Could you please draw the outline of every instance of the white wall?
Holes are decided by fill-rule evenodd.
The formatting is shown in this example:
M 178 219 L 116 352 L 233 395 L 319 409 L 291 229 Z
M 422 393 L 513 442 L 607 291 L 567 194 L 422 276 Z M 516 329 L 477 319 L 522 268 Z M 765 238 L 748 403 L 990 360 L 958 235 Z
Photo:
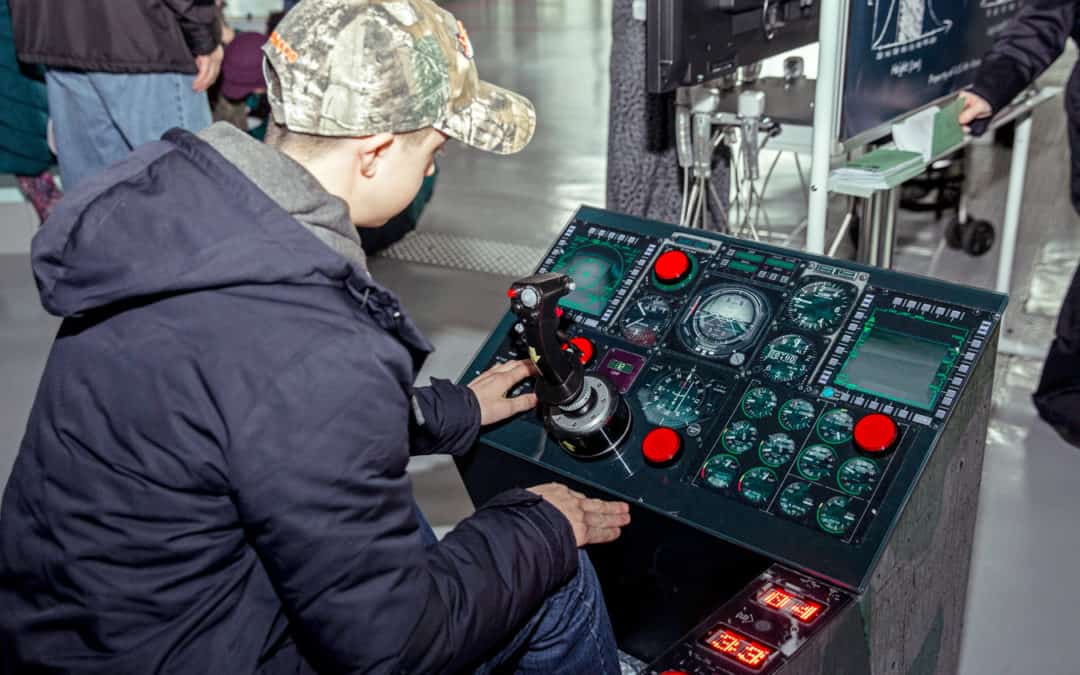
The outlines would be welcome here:
M 264 17 L 275 11 L 282 9 L 283 4 L 282 0 L 228 0 L 226 10 L 228 17 L 233 17 L 242 18 L 248 15 L 259 17 Z

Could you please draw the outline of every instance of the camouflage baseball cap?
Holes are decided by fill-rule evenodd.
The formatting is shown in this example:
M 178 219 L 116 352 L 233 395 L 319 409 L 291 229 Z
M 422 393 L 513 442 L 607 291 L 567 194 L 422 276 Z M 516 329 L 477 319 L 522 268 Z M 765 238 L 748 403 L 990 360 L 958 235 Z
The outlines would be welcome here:
M 527 98 L 479 80 L 469 39 L 462 23 L 430 0 L 303 0 L 282 19 L 264 48 L 264 67 L 274 120 L 293 131 L 324 136 L 362 136 L 387 132 L 402 133 L 431 126 L 472 147 L 503 154 L 517 153 L 529 143 L 535 128 L 535 111 Z

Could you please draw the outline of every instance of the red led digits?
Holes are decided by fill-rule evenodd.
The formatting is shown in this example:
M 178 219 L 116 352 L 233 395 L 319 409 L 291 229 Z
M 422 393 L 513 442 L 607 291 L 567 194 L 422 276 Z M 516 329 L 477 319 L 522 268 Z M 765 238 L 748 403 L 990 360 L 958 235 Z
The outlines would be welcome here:
M 822 607 L 820 604 L 808 601 L 802 601 L 793 605 L 788 609 L 789 613 L 804 623 L 809 623 L 813 621 L 821 611 Z
M 775 588 L 766 594 L 762 601 L 766 605 L 775 609 L 782 609 L 794 600 L 793 596 L 778 588 Z
M 738 660 L 754 668 L 760 668 L 771 652 L 755 644 L 751 643 L 746 645 L 743 649 L 737 656 Z
M 774 650 L 756 642 L 724 628 L 719 628 L 706 638 L 706 644 L 725 656 L 734 660 L 755 670 L 760 669 L 766 662 Z
M 803 623 L 812 623 L 822 612 L 825 606 L 816 602 L 800 598 L 776 586 L 767 586 L 758 596 L 758 602 L 770 609 L 793 616 Z

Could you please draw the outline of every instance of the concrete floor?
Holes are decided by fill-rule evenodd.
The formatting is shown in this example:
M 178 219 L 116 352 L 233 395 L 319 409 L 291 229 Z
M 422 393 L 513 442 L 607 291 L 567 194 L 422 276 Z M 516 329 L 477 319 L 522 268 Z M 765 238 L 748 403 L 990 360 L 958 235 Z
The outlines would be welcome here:
M 524 153 L 507 159 L 455 148 L 444 158 L 438 192 L 421 225 L 421 232 L 539 248 L 546 246 L 579 203 L 603 204 L 607 117 L 607 56 L 610 45 L 607 3 L 572 0 L 451 0 L 444 3 L 468 25 L 483 77 L 526 93 L 536 102 L 540 123 L 535 141 Z M 1080 565 L 1080 489 L 1080 455 L 1037 419 L 1029 398 L 1041 364 L 1037 358 L 1001 359 L 981 496 L 966 632 L 960 672 L 965 675 L 1079 672 L 1070 642 L 1074 635 L 1073 609 L 1080 599 L 1070 580 Z M 1068 205 L 1063 118 L 1058 102 L 1039 112 L 1007 330 L 1035 353 L 1046 351 L 1055 301 L 1043 289 L 1060 284 L 1061 268 L 1036 269 L 1036 261 L 1063 247 L 1080 247 L 1080 223 Z M 0 204 L 0 455 L 0 487 L 6 481 L 57 321 L 39 309 L 26 253 L 35 222 L 26 204 Z M 406 306 L 439 348 L 421 376 L 457 377 L 503 312 L 509 277 L 382 258 L 371 261 L 372 274 L 404 296 Z M 448 528 L 472 510 L 450 461 L 427 457 L 411 466 L 418 500 L 436 527 Z M 973 171 L 978 177 L 972 208 L 978 215 L 1000 223 L 1008 153 L 990 146 L 973 151 Z M 898 268 L 927 273 L 941 231 L 923 219 L 902 216 Z M 784 161 L 768 194 L 772 222 L 792 224 L 801 218 L 803 204 L 792 164 Z M 987 287 L 994 277 L 996 252 L 978 260 L 947 250 L 938 267 L 940 277 Z M 1061 63 L 1050 76 L 1062 80 L 1069 63 Z M 0 196 L 11 195 L 4 182 L 0 178 Z

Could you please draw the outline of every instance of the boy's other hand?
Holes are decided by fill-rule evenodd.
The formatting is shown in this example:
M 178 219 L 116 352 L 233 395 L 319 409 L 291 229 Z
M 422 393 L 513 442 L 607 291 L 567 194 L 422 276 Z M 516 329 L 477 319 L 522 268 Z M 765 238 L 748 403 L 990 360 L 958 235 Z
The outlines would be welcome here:
M 511 398 L 507 398 L 508 391 L 525 379 L 537 374 L 534 364 L 528 360 L 508 362 L 494 366 L 480 375 L 468 385 L 477 398 L 481 409 L 481 425 L 485 427 L 536 407 L 538 398 L 531 393 Z
M 529 491 L 542 497 L 562 513 L 568 520 L 572 526 L 577 546 L 581 548 L 587 545 L 611 542 L 618 538 L 621 533 L 621 529 L 630 523 L 629 505 L 623 502 L 610 502 L 597 499 L 591 499 L 558 483 L 551 483 L 529 488 Z
M 198 72 L 192 86 L 193 91 L 200 93 L 207 91 L 214 83 L 217 79 L 219 75 L 224 56 L 224 51 L 223 46 L 219 45 L 214 51 L 205 55 L 196 56 L 196 64 Z
M 974 93 L 965 91 L 961 92 L 960 96 L 963 101 L 963 107 L 959 115 L 959 123 L 964 127 L 965 131 L 970 131 L 969 125 L 974 121 L 978 119 L 983 119 L 991 116 L 993 112 L 989 102 Z

